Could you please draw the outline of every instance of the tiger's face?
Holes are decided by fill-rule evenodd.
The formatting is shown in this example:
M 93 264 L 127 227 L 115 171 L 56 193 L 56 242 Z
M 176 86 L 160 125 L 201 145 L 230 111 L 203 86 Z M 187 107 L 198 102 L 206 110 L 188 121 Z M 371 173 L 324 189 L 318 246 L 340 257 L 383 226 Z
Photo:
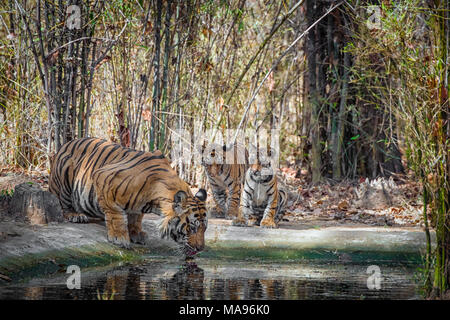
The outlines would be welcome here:
M 200 189 L 194 197 L 188 195 L 183 191 L 179 191 L 175 194 L 173 208 L 177 216 L 172 219 L 169 223 L 167 234 L 172 239 L 179 244 L 183 253 L 187 256 L 193 256 L 204 249 L 205 241 L 204 236 L 207 226 L 207 218 L 205 202 L 207 197 L 207 193 L 204 189 Z
M 253 180 L 257 182 L 264 182 L 269 181 L 272 179 L 273 175 L 273 170 L 270 164 L 270 163 L 266 164 L 252 164 L 249 169 L 250 174 Z
M 256 158 L 251 158 L 251 164 L 249 167 L 249 172 L 251 176 L 254 181 L 261 182 L 270 181 L 274 174 L 274 172 L 271 160 L 271 154 L 272 156 L 271 150 L 268 150 L 261 148 L 259 153 L 258 153 Z
M 207 150 L 204 150 L 202 160 L 202 164 L 205 168 L 209 176 L 212 177 L 220 176 L 223 172 L 223 164 L 225 163 L 226 153 L 227 150 L 225 145 L 221 147 L 213 143 Z

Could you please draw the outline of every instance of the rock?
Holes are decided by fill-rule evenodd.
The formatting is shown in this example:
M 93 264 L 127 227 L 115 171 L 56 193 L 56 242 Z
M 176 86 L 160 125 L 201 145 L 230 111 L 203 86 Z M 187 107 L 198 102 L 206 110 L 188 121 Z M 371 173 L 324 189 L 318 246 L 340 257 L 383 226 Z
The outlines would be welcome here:
M 355 198 L 352 204 L 355 208 L 363 209 L 378 210 L 382 210 L 397 204 L 402 199 L 399 199 L 399 190 L 394 181 L 391 176 L 391 178 L 387 180 L 383 178 L 379 178 L 372 180 L 367 179 L 361 183 L 358 187 L 354 189 Z
M 12 196 L 8 194 L 4 193 L 6 194 L 0 194 L 0 217 L 6 212 L 8 211 L 10 201 Z
M 14 190 L 14 193 L 10 201 L 9 210 L 9 215 L 16 220 L 25 222 L 34 225 L 47 224 L 51 222 L 63 222 L 64 220 L 61 207 L 58 198 L 53 194 L 47 191 L 42 190 L 40 186 L 34 183 L 28 182 L 17 185 Z
M 332 218 L 335 220 L 339 220 L 345 218 L 346 216 L 347 215 L 343 212 L 334 212 L 336 213 L 332 214 Z

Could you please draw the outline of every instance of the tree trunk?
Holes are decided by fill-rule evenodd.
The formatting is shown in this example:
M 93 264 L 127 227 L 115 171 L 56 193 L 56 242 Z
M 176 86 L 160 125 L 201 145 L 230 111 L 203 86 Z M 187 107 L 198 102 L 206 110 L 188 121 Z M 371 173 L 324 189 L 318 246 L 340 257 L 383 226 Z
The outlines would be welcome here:
M 169 63 L 171 47 L 170 30 L 170 24 L 172 13 L 172 0 L 167 0 L 166 16 L 165 23 L 165 28 L 164 33 L 165 37 L 164 54 L 163 68 L 162 87 L 162 97 L 161 112 L 160 116 L 162 121 L 161 125 L 160 134 L 161 135 L 158 148 L 163 151 L 163 148 L 165 141 L 166 128 L 165 127 L 166 112 L 167 98 L 168 85 L 169 67 Z
M 311 130 L 310 135 L 311 147 L 311 159 L 312 163 L 311 167 L 312 171 L 312 182 L 317 184 L 321 179 L 321 155 L 322 149 L 320 141 L 320 120 L 319 122 L 320 115 L 319 94 L 317 86 L 316 73 L 317 64 L 316 61 L 316 28 L 312 28 L 308 35 L 306 43 L 306 51 L 308 62 L 308 80 L 309 84 L 308 91 L 308 104 L 312 110 L 311 115 Z M 307 10 L 306 14 L 308 25 L 312 25 L 315 21 L 316 17 L 316 10 L 315 5 L 316 1 L 311 0 L 307 0 Z
M 350 57 L 350 53 L 346 51 L 344 53 L 344 59 L 341 96 L 340 105 L 339 111 L 337 117 L 337 121 L 336 138 L 332 140 L 334 141 L 333 150 L 333 179 L 341 179 L 341 172 L 342 150 L 345 126 L 344 125 L 344 121 L 346 114 L 348 86 L 349 79 Z
M 155 134 L 157 129 L 157 121 L 155 118 L 156 113 L 159 109 L 160 95 L 160 58 L 161 34 L 162 6 L 162 0 L 156 0 L 156 11 L 154 34 L 155 32 L 155 50 L 153 62 L 154 75 L 153 80 L 153 87 L 152 110 L 149 146 L 150 152 L 154 150 L 157 143 Z

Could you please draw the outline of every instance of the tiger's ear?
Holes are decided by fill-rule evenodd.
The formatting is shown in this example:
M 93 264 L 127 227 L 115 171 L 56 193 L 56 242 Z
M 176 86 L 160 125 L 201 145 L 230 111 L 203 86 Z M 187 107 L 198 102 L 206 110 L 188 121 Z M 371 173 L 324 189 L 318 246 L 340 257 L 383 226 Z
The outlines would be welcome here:
M 173 208 L 176 213 L 177 214 L 179 215 L 183 214 L 183 209 L 187 195 L 185 191 L 179 190 L 174 196 L 174 203 Z
M 185 192 L 181 190 L 177 192 L 174 197 L 174 201 L 175 203 L 179 203 L 184 202 L 184 201 L 187 197 L 187 196 L 186 192 Z
M 196 192 L 195 197 L 199 199 L 201 201 L 206 201 L 207 197 L 207 193 L 205 189 L 199 189 L 197 193 Z

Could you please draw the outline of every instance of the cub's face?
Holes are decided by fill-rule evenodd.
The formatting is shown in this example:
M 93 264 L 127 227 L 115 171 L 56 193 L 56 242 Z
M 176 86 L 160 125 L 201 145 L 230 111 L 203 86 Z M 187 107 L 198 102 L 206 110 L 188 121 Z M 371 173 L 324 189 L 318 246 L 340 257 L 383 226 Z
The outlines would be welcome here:
M 249 173 L 251 177 L 254 181 L 259 182 L 268 181 L 272 179 L 273 175 L 273 170 L 270 163 L 260 163 L 256 164 L 252 164 L 249 168 Z
M 168 235 L 181 246 L 182 252 L 187 256 L 192 256 L 203 250 L 205 243 L 204 236 L 207 226 L 207 219 L 205 202 L 207 197 L 207 193 L 204 189 L 200 189 L 194 197 L 188 195 L 183 191 L 179 191 L 175 194 L 173 208 L 177 216 L 169 222 Z
M 202 164 L 205 168 L 207 172 L 210 177 L 214 177 L 218 176 L 222 174 L 223 166 L 225 162 L 226 154 L 226 146 L 220 146 L 216 144 L 212 144 L 208 149 L 204 150 L 202 157 Z
M 260 152 L 256 153 L 256 150 L 253 146 L 252 153 L 250 159 L 249 173 L 252 179 L 253 180 L 259 182 L 270 181 L 274 175 L 274 168 L 273 170 L 271 155 L 272 157 L 272 150 L 268 150 L 264 148 L 260 148 Z

